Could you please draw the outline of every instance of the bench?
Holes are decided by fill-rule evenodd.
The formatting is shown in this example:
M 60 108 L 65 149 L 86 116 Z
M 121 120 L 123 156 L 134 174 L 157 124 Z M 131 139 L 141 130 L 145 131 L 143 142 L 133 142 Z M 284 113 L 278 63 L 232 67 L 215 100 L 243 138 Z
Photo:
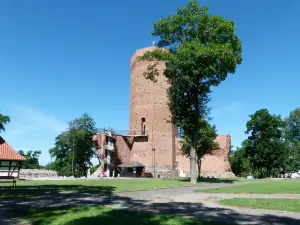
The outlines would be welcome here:
M 6 181 L 9 180 L 10 181 L 11 179 L 13 183 L 13 187 L 16 187 L 16 183 L 19 179 L 19 178 L 11 176 L 0 176 L 0 180 Z

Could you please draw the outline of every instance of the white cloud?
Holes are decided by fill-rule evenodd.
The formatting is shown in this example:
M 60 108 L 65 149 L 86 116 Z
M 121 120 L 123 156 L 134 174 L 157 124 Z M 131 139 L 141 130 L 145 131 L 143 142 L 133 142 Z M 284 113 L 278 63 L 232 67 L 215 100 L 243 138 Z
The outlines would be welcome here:
M 36 108 L 16 103 L 9 103 L 0 101 L 2 106 L 1 108 L 5 114 L 10 116 L 11 121 L 6 127 L 6 131 L 13 135 L 19 135 L 30 132 L 34 132 L 38 131 L 40 132 L 47 131 L 52 132 L 59 133 L 66 129 L 67 125 L 66 123 L 61 121 L 54 117 Z
M 19 116 L 26 120 L 30 123 L 34 125 L 29 128 L 29 127 L 26 128 L 32 129 L 33 127 L 38 128 L 52 129 L 55 132 L 59 132 L 63 131 L 66 127 L 67 125 L 54 117 L 51 116 L 31 107 L 25 106 L 16 106 L 19 107 L 19 112 L 20 112 Z

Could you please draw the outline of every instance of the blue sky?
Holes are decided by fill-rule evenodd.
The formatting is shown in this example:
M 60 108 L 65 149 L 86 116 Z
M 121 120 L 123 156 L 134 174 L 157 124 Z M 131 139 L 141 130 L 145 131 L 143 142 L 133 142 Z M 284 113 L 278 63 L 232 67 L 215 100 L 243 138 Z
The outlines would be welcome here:
M 40 149 L 43 153 L 40 161 L 43 165 L 51 160 L 47 150 L 53 146 L 55 136 L 65 129 L 68 121 L 86 112 L 94 118 L 98 127 L 113 127 L 120 130 L 128 130 L 129 104 L 129 61 L 135 50 L 149 46 L 154 39 L 150 34 L 153 22 L 161 17 L 167 16 L 175 12 L 177 7 L 186 4 L 187 0 L 156 0 L 148 1 L 132 0 L 128 1 L 66 0 L 41 1 L 37 0 L 17 1 L 3 0 L 0 4 L 0 106 L 1 113 L 11 116 L 11 122 L 1 134 L 16 150 Z M 231 134 L 233 146 L 238 146 L 245 137 L 245 125 L 249 115 L 262 108 L 267 108 L 272 113 L 288 116 L 289 112 L 300 105 L 299 71 L 300 33 L 300 1 L 254 0 L 250 1 L 232 0 L 204 0 L 199 2 L 209 7 L 211 13 L 221 15 L 228 19 L 235 19 L 237 31 L 243 45 L 243 61 L 234 75 L 229 75 L 226 81 L 213 90 L 211 103 L 213 122 L 217 127 L 219 134 Z

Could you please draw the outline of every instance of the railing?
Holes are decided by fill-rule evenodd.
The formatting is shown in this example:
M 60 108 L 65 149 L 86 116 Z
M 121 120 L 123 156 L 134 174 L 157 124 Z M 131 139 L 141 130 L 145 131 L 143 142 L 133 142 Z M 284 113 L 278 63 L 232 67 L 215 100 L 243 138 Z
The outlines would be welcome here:
M 115 149 L 113 144 L 106 144 L 105 147 L 107 150 L 114 151 Z
M 148 136 L 148 131 L 146 130 L 147 131 L 135 130 L 118 130 L 120 131 L 115 131 L 114 133 L 121 136 Z

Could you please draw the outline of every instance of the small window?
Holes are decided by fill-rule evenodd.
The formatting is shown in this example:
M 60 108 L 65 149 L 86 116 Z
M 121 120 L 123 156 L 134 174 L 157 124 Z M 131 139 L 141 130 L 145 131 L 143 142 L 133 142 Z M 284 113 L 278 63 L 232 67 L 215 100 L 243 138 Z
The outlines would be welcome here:
M 146 119 L 143 117 L 141 120 L 141 134 L 144 135 L 145 135 L 146 131 Z

